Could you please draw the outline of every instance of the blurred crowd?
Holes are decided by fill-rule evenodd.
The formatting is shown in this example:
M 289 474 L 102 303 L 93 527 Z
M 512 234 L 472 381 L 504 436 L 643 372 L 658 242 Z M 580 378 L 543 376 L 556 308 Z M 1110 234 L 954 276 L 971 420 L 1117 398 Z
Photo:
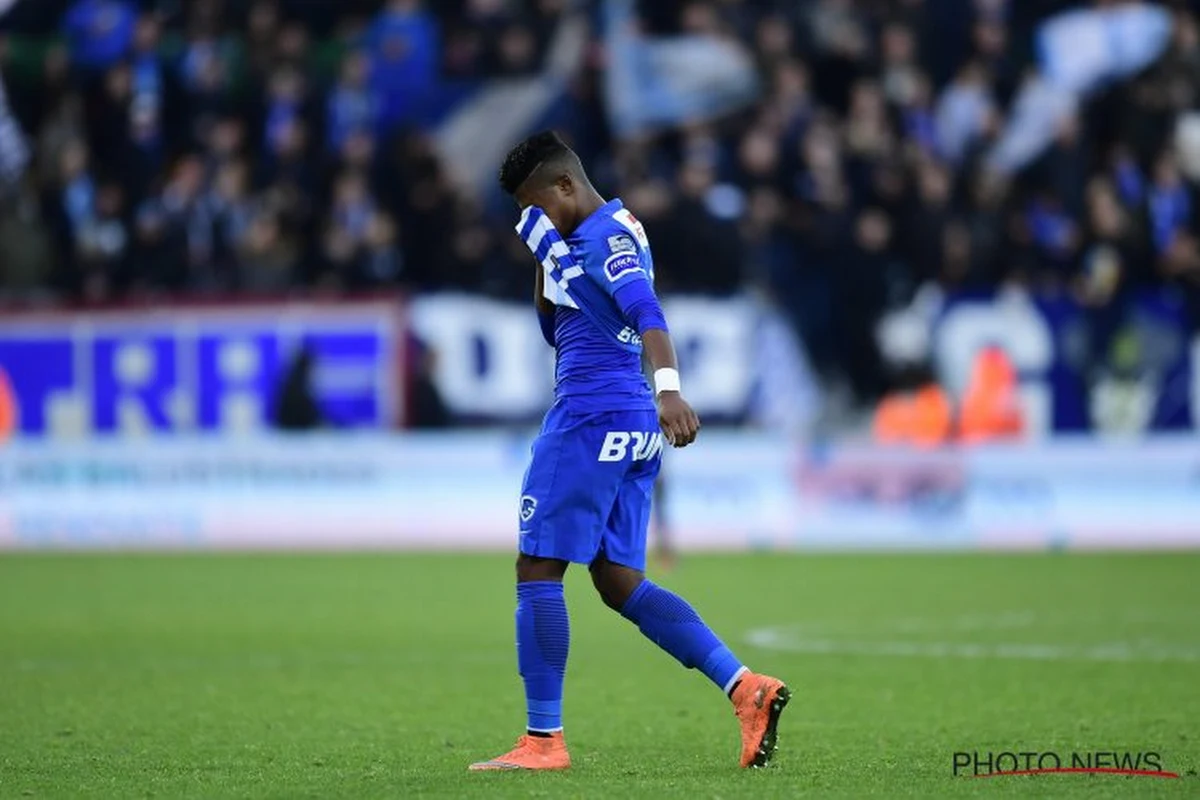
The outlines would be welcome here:
M 464 289 L 505 297 L 526 297 L 532 268 L 510 231 L 512 213 L 456 183 L 434 144 L 437 126 L 489 81 L 538 73 L 558 24 L 577 7 L 593 26 L 582 69 L 571 81 L 553 120 L 577 147 L 604 194 L 620 194 L 649 229 L 664 291 L 729 294 L 751 285 L 767 291 L 795 323 L 818 370 L 843 370 L 858 399 L 873 400 L 887 388 L 876 324 L 888 310 L 904 307 L 924 285 L 974 292 L 1012 284 L 1076 297 L 1094 309 L 1117 308 L 1130 291 L 1176 286 L 1197 309 L 1200 163 L 1176 145 L 1177 118 L 1200 104 L 1200 3 L 1174 2 L 1167 53 L 1130 79 L 1107 86 L 1057 122 L 1051 146 L 1020 170 L 992 170 L 984 157 L 1000 135 L 1033 71 L 1036 28 L 1047 16 L 1081 3 L 992 0 L 645 0 L 635 7 L 642 36 L 711 36 L 753 54 L 761 86 L 757 103 L 716 120 L 688 122 L 648 135 L 616 137 L 605 109 L 604 79 L 607 60 L 600 4 L 555 0 L 187 0 L 21 0 L 0 25 L 0 57 L 11 106 L 35 146 L 31 175 L 0 217 L 0 294 L 8 298 L 101 302 L 182 293 L 209 295 Z
M 470 266 L 494 241 L 479 242 L 484 223 L 480 205 L 452 187 L 432 146 L 432 130 L 445 113 L 486 79 L 535 71 L 564 3 L 546 0 L 516 8 L 502 0 L 425 3 L 416 0 L 317 2 L 210 0 L 175 2 L 18 0 L 0 35 L 0 53 L 12 108 L 35 145 L 36 161 L 24 195 L 38 201 L 0 232 L 11 259 L 0 272 L 6 293 L 99 302 L 182 293 L 224 296 L 234 293 L 282 295 L 294 290 L 357 291 L 400 286 L 417 290 L 476 285 Z
M 822 373 L 843 372 L 860 402 L 880 397 L 892 379 L 877 333 L 877 323 L 887 311 L 906 307 L 923 286 L 970 292 L 1017 284 L 1037 292 L 1074 296 L 1096 311 L 1097 318 L 1115 318 L 1128 294 L 1145 287 L 1175 286 L 1187 294 L 1199 321 L 1200 162 L 1186 160 L 1174 144 L 1178 115 L 1200 107 L 1200 37 L 1196 4 L 1174 4 L 1168 51 L 1134 79 L 1109 85 L 1059 121 L 1049 149 L 1019 170 L 990 169 L 986 156 L 1007 125 L 1023 86 L 1034 79 L 1035 31 L 1047 17 L 1066 8 L 1104 8 L 1118 3 L 1027 3 L 998 0 L 855 2 L 822 1 L 805 3 L 689 3 L 676 14 L 657 4 L 663 28 L 739 37 L 753 49 L 765 87 L 761 103 L 732 119 L 616 149 L 621 189 L 647 226 L 668 282 L 723 293 L 748 280 L 771 289 L 803 335 L 810 356 Z

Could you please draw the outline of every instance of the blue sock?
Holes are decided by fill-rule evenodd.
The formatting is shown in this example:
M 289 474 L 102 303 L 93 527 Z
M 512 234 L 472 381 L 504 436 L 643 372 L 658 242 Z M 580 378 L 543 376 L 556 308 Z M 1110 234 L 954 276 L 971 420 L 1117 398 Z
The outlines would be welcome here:
M 685 600 L 647 580 L 643 580 L 621 608 L 621 614 L 636 624 L 644 635 L 679 661 L 687 668 L 698 668 L 723 691 L 728 694 L 744 666 L 730 650 L 712 631 Z
M 569 624 L 562 583 L 554 581 L 535 581 L 517 583 L 516 635 L 519 670 L 525 684 L 529 732 L 548 733 L 562 729 L 562 709 L 563 683 L 569 648 Z

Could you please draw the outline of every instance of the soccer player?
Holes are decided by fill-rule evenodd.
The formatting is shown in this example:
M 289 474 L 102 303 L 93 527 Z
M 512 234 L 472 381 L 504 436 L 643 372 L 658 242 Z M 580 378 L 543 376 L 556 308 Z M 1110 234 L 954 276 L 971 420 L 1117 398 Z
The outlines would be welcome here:
M 510 752 L 470 766 L 472 770 L 565 769 L 571 764 L 564 738 L 561 708 L 569 642 L 569 621 L 561 582 L 570 562 L 586 565 L 602 601 L 637 626 L 644 635 L 688 668 L 697 668 L 730 698 L 741 727 L 741 766 L 765 766 L 775 751 L 777 719 L 790 697 L 788 688 L 775 678 L 750 672 L 685 600 L 645 579 L 646 538 L 653 488 L 664 443 L 683 448 L 695 440 L 700 423 L 682 395 L 675 353 L 653 286 L 653 263 L 643 225 L 617 200 L 605 201 L 592 186 L 577 156 L 551 131 L 526 139 L 509 152 L 499 172 L 500 183 L 523 210 L 516 230 L 538 260 L 536 303 L 544 337 L 556 350 L 556 399 L 533 446 L 519 507 L 519 553 L 517 565 L 516 645 L 527 705 L 527 729 Z M 653 367 L 654 393 L 640 370 L 643 346 Z
M 656 543 L 655 551 L 658 565 L 663 571 L 668 572 L 674 569 L 678 562 L 678 557 L 675 547 L 669 519 L 665 510 L 667 489 L 665 476 L 661 471 L 654 484 L 652 508 L 653 521 L 652 528 Z

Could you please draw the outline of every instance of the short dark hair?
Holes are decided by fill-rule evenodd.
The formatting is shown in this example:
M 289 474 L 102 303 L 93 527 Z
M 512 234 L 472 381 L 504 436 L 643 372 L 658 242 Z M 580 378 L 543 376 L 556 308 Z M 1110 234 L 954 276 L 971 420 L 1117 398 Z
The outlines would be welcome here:
M 517 190 L 541 164 L 565 159 L 573 154 L 570 148 L 554 131 L 547 130 L 534 134 L 516 145 L 508 153 L 499 170 L 499 182 L 503 190 L 510 195 L 514 194 Z

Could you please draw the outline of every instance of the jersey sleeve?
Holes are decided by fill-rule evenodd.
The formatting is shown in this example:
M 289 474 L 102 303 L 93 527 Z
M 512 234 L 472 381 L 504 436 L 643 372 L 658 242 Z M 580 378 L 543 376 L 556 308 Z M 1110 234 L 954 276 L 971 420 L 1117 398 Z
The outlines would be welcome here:
M 643 283 L 652 290 L 650 278 L 642 261 L 640 248 L 632 235 L 619 226 L 606 226 L 602 232 L 589 243 L 585 268 L 590 278 L 612 296 L 620 289 L 634 283 Z
M 620 287 L 613 296 L 624 318 L 638 333 L 643 335 L 650 329 L 668 330 L 664 314 L 658 301 L 648 281 L 633 281 Z
M 585 272 L 612 298 L 625 321 L 640 334 L 650 329 L 667 329 L 666 322 L 654 290 L 651 273 L 643 259 L 644 251 L 630 231 L 620 224 L 613 224 L 604 228 L 589 244 Z

